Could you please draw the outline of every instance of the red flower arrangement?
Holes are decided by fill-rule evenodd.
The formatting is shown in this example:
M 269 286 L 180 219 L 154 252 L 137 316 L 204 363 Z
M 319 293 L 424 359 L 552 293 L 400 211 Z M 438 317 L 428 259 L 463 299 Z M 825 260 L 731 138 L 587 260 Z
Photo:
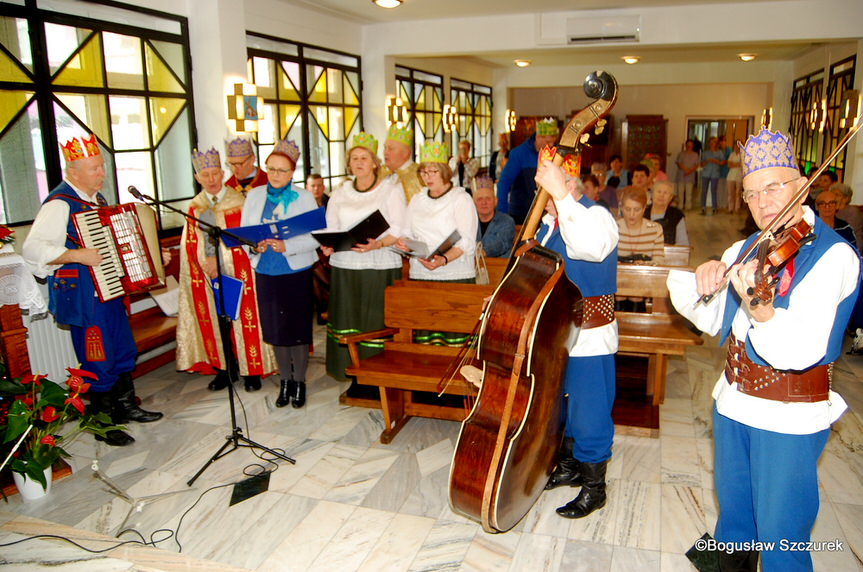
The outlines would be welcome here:
M 29 375 L 20 380 L 0 379 L 0 437 L 5 457 L 22 435 L 27 434 L 8 465 L 11 471 L 23 474 L 47 487 L 44 471 L 60 458 L 70 456 L 63 447 L 84 432 L 104 436 L 109 431 L 123 428 L 114 425 L 106 413 L 88 414 L 81 396 L 89 390 L 90 384 L 85 379 L 95 379 L 95 375 L 84 370 L 68 368 L 69 376 L 64 387 L 48 380 L 44 375 Z M 60 435 L 62 429 L 70 429 L 66 434 Z
M 15 235 L 13 230 L 4 225 L 0 225 L 0 243 L 5 244 L 10 244 L 15 242 Z

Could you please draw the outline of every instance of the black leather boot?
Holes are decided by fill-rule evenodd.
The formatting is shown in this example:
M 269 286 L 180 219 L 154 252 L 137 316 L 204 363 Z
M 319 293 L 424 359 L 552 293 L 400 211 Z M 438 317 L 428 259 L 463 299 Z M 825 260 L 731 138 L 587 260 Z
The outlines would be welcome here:
M 304 381 L 294 381 L 294 389 L 292 393 L 292 402 L 291 404 L 293 408 L 298 409 L 304 406 L 306 398 L 306 387 Z
M 217 370 L 217 374 L 215 378 L 208 384 L 208 389 L 211 391 L 218 391 L 226 388 L 229 382 L 229 378 L 227 370 Z
M 91 413 L 98 413 L 102 412 L 112 416 L 112 398 L 110 392 L 90 392 L 90 409 Z M 112 446 L 125 446 L 129 445 L 135 441 L 133 437 L 121 430 L 111 430 L 103 437 L 99 435 L 94 436 L 97 441 L 104 442 Z
M 556 509 L 557 513 L 566 518 L 582 518 L 594 511 L 603 507 L 606 502 L 606 484 L 605 480 L 607 461 L 599 463 L 581 463 L 582 488 L 578 496 L 564 506 Z
M 722 572 L 756 572 L 758 567 L 759 551 L 754 550 L 752 551 L 730 551 L 732 552 L 723 551 L 719 553 L 719 570 Z
M 244 376 L 244 387 L 247 392 L 252 392 L 260 390 L 262 386 L 260 376 Z
M 567 485 L 573 487 L 582 485 L 581 463 L 571 456 L 561 458 L 557 466 L 545 486 L 545 490 L 551 490 L 558 487 Z
M 295 390 L 295 382 L 292 380 L 286 380 L 282 379 L 280 382 L 280 389 L 278 397 L 275 403 L 276 407 L 284 407 L 290 403 L 291 397 Z
M 123 424 L 133 421 L 144 423 L 151 422 L 161 419 L 164 415 L 160 412 L 153 412 L 144 410 L 138 405 L 134 390 L 134 386 L 131 373 L 125 373 L 119 377 L 111 393 L 115 395 L 113 403 L 112 418 L 115 424 Z

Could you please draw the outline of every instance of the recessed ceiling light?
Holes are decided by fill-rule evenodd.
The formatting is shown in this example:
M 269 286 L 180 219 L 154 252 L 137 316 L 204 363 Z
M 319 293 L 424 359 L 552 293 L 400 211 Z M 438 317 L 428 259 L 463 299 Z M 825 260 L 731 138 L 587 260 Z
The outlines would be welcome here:
M 623 56 L 622 58 L 626 64 L 635 64 L 639 62 L 641 57 L 637 56 Z
M 379 7 L 388 8 L 395 8 L 401 5 L 403 0 L 372 0 L 374 4 L 378 5 Z
M 517 60 L 514 60 L 515 65 L 522 68 L 527 67 L 531 65 L 531 60 L 519 59 L 515 59 Z
M 755 60 L 757 56 L 757 54 L 749 53 L 741 53 L 737 55 L 739 59 L 744 62 L 747 62 Z

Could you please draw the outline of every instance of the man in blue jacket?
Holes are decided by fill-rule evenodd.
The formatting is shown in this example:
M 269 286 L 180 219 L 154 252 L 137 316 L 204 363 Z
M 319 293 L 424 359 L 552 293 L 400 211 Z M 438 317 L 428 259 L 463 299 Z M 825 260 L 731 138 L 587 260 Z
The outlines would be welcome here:
M 535 178 L 540 148 L 554 145 L 559 135 L 559 128 L 556 118 L 547 118 L 537 122 L 535 134 L 511 151 L 508 162 L 505 166 L 498 182 L 497 194 L 498 198 L 498 210 L 509 214 L 514 220 L 516 224 L 522 224 L 530 208 L 536 191 Z

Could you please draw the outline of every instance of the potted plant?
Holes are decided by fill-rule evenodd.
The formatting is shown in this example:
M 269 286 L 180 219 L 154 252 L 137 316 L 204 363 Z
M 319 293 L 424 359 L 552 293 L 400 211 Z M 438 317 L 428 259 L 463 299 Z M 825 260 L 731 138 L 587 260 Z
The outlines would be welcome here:
M 29 375 L 21 379 L 0 379 L 0 440 L 3 444 L 3 457 L 16 478 L 16 484 L 22 481 L 22 476 L 39 483 L 44 491 L 48 490 L 51 477 L 51 467 L 61 457 L 71 457 L 64 447 L 83 432 L 104 436 L 108 431 L 125 428 L 113 425 L 109 415 L 103 412 L 96 414 L 88 413 L 82 398 L 91 385 L 85 379 L 96 379 L 95 375 L 84 370 L 68 368 L 69 376 L 64 385 L 59 385 L 46 379 L 44 375 Z

